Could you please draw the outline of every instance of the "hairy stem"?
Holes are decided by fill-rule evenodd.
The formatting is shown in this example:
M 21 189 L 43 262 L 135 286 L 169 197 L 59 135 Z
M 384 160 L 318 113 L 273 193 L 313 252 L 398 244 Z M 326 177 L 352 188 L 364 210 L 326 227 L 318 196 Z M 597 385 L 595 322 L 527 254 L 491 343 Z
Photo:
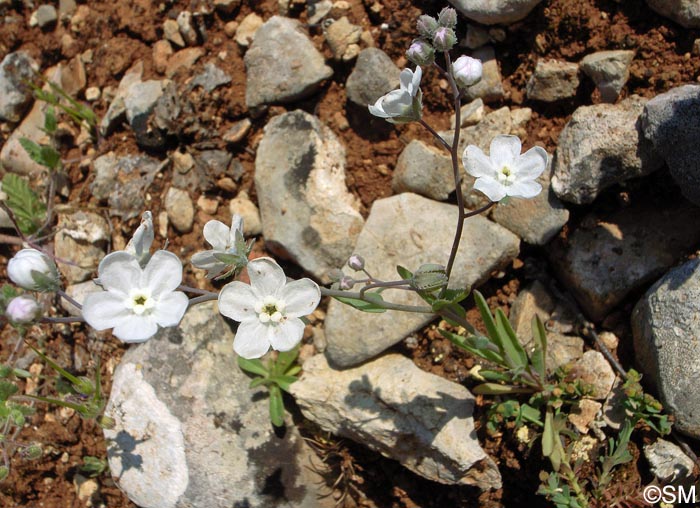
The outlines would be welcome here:
M 409 312 L 429 314 L 434 314 L 432 308 L 427 306 L 415 306 L 395 303 L 384 301 L 368 300 L 359 292 L 353 292 L 324 288 L 326 287 L 321 287 L 321 293 L 325 296 L 346 298 L 359 299 L 378 306 L 388 310 L 397 310 Z

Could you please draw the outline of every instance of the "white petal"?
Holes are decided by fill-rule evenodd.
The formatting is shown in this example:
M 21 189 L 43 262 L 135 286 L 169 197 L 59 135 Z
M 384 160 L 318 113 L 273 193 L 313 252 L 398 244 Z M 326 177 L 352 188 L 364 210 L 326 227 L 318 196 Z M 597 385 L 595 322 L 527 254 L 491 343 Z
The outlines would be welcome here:
M 152 316 L 132 314 L 131 312 L 129 315 L 119 321 L 112 331 L 113 335 L 124 342 L 130 343 L 139 342 L 143 342 L 155 335 L 158 330 L 158 326 Z
M 104 257 L 100 263 L 98 269 L 98 274 L 100 283 L 105 289 L 118 292 L 127 296 L 130 290 L 139 286 L 141 282 L 142 270 L 136 258 L 124 251 L 116 251 Z
M 281 322 L 275 326 L 270 326 L 268 332 L 267 337 L 274 350 L 283 351 L 288 351 L 294 348 L 302 339 L 305 325 L 299 318 L 290 318 Z
M 259 296 L 255 294 L 250 286 L 239 281 L 233 281 L 225 286 L 221 291 L 218 298 L 218 302 L 219 312 L 223 315 L 237 321 L 258 320 L 254 308 Z
M 276 296 L 278 292 L 286 283 L 286 277 L 283 270 L 273 259 L 266 257 L 261 257 L 248 262 L 247 269 L 253 291 L 260 296 Z
M 232 218 L 230 231 L 229 238 L 229 247 L 235 246 L 236 234 L 237 231 L 240 231 L 242 237 L 243 236 L 244 230 L 243 217 L 237 214 L 233 214 Z
M 415 71 L 413 75 L 412 84 L 412 90 L 410 90 L 411 95 L 415 96 L 419 90 L 421 78 L 422 78 L 422 70 L 420 66 L 417 66 Z
M 124 250 L 128 253 L 134 256 L 139 260 L 146 257 L 148 254 L 154 238 L 154 230 L 152 218 L 152 214 L 149 210 L 143 214 L 141 223 L 128 243 Z
M 279 297 L 286 304 L 286 315 L 294 318 L 304 316 L 309 314 L 315 310 L 319 303 L 321 295 L 318 285 L 314 282 L 306 278 L 287 283 L 280 293 Z
M 174 291 L 181 283 L 183 270 L 181 262 L 177 256 L 170 252 L 158 249 L 152 257 L 143 272 L 143 283 L 146 287 L 150 288 L 154 297 L 166 293 Z
M 226 251 L 231 229 L 218 220 L 210 220 L 205 225 L 203 229 L 203 234 L 205 239 L 213 248 L 215 250 Z
M 492 178 L 487 178 L 478 178 L 475 183 L 473 188 L 483 193 L 493 202 L 501 201 L 506 195 L 506 191 L 504 186 Z
M 270 344 L 266 338 L 267 326 L 261 323 L 258 320 L 242 322 L 239 326 L 234 339 L 233 348 L 236 353 L 240 356 L 247 359 L 253 359 L 262 357 L 269 350 Z
M 157 324 L 162 327 L 176 326 L 181 320 L 188 306 L 189 300 L 185 293 L 178 291 L 161 296 L 158 300 L 156 306 L 153 310 L 153 316 Z
M 480 148 L 474 145 L 468 145 L 464 152 L 463 159 L 463 164 L 467 173 L 472 176 L 479 178 L 480 177 L 494 178 L 496 174 L 496 171 L 493 166 L 490 158 L 488 158 Z
M 384 112 L 382 104 L 385 96 L 383 96 L 376 101 L 374 105 L 368 105 L 369 113 L 380 118 L 387 118 L 389 115 Z
M 191 258 L 191 263 L 198 268 L 207 270 L 207 277 L 214 277 L 223 271 L 227 265 L 214 257 L 215 253 L 220 251 L 211 250 L 197 253 Z
M 412 114 L 413 104 L 413 97 L 410 93 L 403 91 L 394 91 L 385 96 L 382 106 L 385 113 L 390 117 L 405 116 L 409 116 Z
M 548 157 L 546 152 L 542 147 L 535 146 L 523 154 L 518 158 L 516 167 L 514 168 L 518 180 L 523 179 L 534 179 L 540 176 L 546 168 Z
M 414 74 L 412 70 L 407 68 L 400 71 L 400 90 L 410 91 L 412 89 Z
M 526 198 L 532 198 L 538 195 L 542 191 L 542 186 L 537 182 L 533 180 L 516 181 L 506 188 L 507 193 L 509 196 Z
M 89 326 L 99 331 L 114 327 L 123 319 L 134 313 L 125 306 L 125 296 L 115 292 L 104 291 L 86 294 L 82 309 L 82 315 Z
M 491 141 L 489 155 L 494 167 L 498 170 L 504 166 L 514 166 L 517 159 L 520 155 L 521 147 L 521 141 L 517 136 L 507 135 L 498 135 Z

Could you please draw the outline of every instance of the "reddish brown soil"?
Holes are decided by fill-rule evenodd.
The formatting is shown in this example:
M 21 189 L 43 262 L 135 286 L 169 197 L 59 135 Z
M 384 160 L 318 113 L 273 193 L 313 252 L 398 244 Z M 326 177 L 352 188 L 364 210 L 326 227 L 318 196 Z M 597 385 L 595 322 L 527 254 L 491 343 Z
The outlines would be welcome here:
M 589 81 L 583 78 L 576 100 L 550 105 L 528 102 L 523 91 L 539 57 L 576 61 L 595 50 L 634 49 L 636 55 L 623 96 L 638 94 L 649 97 L 678 85 L 700 80 L 698 57 L 690 54 L 699 32 L 682 28 L 650 11 L 642 0 L 544 0 L 525 20 L 502 29 L 506 38 L 495 45 L 507 96 L 502 102 L 488 105 L 494 109 L 503 105 L 532 107 L 533 113 L 525 145 L 542 144 L 551 154 L 561 130 L 576 107 L 598 102 L 599 96 Z M 13 50 L 26 50 L 45 68 L 90 50 L 93 60 L 86 64 L 88 86 L 116 87 L 127 68 L 141 59 L 146 79 L 162 79 L 155 71 L 151 47 L 162 35 L 162 22 L 186 9 L 196 12 L 204 0 L 157 2 L 146 0 L 79 2 L 90 9 L 79 33 L 71 31 L 69 22 L 50 29 L 27 28 L 31 11 L 15 1 L 0 8 L 0 15 L 17 18 L 18 22 L 0 24 L 0 59 Z M 475 491 L 432 484 L 418 478 L 396 464 L 349 443 L 344 456 L 356 465 L 359 506 L 395 507 L 546 506 L 544 500 L 533 495 L 541 465 L 537 449 L 529 452 L 505 437 L 490 437 L 482 430 L 479 434 L 504 473 L 504 489 L 481 495 Z M 47 451 L 41 459 L 30 463 L 15 456 L 10 477 L 0 485 L 0 506 L 57 508 L 89 506 L 78 499 L 73 481 L 84 456 L 106 457 L 105 444 L 97 424 L 41 405 L 20 438 L 40 441 Z M 286 109 L 300 108 L 313 112 L 335 131 L 347 148 L 347 186 L 360 198 L 365 215 L 375 199 L 391 195 L 391 175 L 400 151 L 411 139 L 427 137 L 418 124 L 394 128 L 377 119 L 369 123 L 346 103 L 344 84 L 353 64 L 334 64 L 335 74 L 316 95 Z M 227 57 L 215 61 L 233 80 L 209 95 L 190 91 L 199 122 L 215 134 L 209 137 L 195 133 L 181 140 L 179 148 L 226 145 L 219 137 L 236 121 L 246 117 L 243 51 L 224 32 L 225 23 L 255 12 L 266 19 L 277 12 L 277 0 L 245 0 L 239 10 L 227 17 L 214 13 L 203 18 L 207 29 L 206 56 L 196 65 L 173 77 L 180 85 L 200 70 L 204 63 L 224 51 Z M 444 5 L 433 0 L 351 0 L 350 21 L 370 31 L 377 45 L 403 66 L 403 54 L 414 33 L 414 22 L 421 13 L 436 14 Z M 92 376 L 97 357 L 101 359 L 105 393 L 109 391 L 110 374 L 125 348 L 108 336 L 103 342 L 89 341 L 80 325 L 59 330 L 33 331 L 34 343 L 42 344 L 61 365 Z M 417 348 L 398 347 L 422 368 L 461 382 L 474 361 L 453 348 L 430 328 L 419 335 Z M 493 279 L 485 289 L 491 303 L 507 309 L 526 277 L 526 270 L 540 250 L 526 250 L 502 280 Z M 267 119 L 285 109 L 274 105 L 263 116 L 253 119 L 253 128 L 243 143 L 228 147 L 247 170 L 236 191 L 246 190 L 255 200 L 252 178 L 255 150 Z M 450 104 L 436 71 L 430 69 L 422 84 L 425 100 L 425 119 L 437 129 L 449 127 Z M 71 180 L 73 205 L 93 206 L 88 187 L 92 174 L 74 164 L 67 167 Z M 102 142 L 97 152 L 139 153 L 132 132 L 122 128 Z M 194 232 L 184 236 L 170 235 L 170 248 L 186 256 L 201 240 L 200 229 L 211 217 L 199 212 Z M 108 508 L 124 508 L 134 506 L 115 486 L 107 474 L 99 478 L 101 499 Z M 154 216 L 160 211 L 160 196 L 169 187 L 169 174 L 152 188 Z M 8 357 L 15 340 L 7 328 L 0 337 L 0 361 Z M 221 198 L 218 217 L 227 222 L 227 202 L 236 194 L 221 189 L 212 194 Z M 319 27 L 309 27 L 315 43 L 331 59 Z M 304 2 L 295 2 L 292 14 L 305 22 Z M 114 221 L 115 234 L 131 232 L 136 223 L 121 225 Z M 606 202 L 616 206 L 630 197 L 613 193 Z M 633 467 L 624 483 L 631 486 L 640 479 Z M 100 99 L 93 107 L 101 116 L 109 105 Z M 65 158 L 80 156 L 80 150 L 66 146 Z M 4 262 L 14 249 L 6 245 L 0 251 Z M 460 20 L 459 35 L 463 37 L 467 23 Z M 202 283 L 186 273 L 188 284 Z M 74 39 L 70 45 L 61 42 L 68 34 Z M 255 251 L 262 252 L 265 244 L 259 240 Z M 0 144 L 10 131 L 0 130 Z M 51 394 L 50 381 L 42 393 Z

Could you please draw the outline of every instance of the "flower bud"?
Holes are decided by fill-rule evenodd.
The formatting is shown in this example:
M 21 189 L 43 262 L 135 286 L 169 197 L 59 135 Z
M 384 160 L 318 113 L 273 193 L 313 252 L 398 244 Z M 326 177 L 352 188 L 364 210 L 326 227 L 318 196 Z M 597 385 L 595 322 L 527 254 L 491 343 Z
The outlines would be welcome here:
M 365 265 L 365 260 L 360 255 L 354 254 L 347 260 L 347 265 L 352 269 L 356 271 L 363 270 Z
M 344 277 L 344 273 L 342 270 L 338 269 L 331 269 L 331 270 L 327 272 L 327 276 L 330 281 L 333 282 L 338 282 Z
M 438 16 L 438 24 L 443 27 L 449 28 L 453 30 L 456 28 L 457 20 L 457 14 L 455 9 L 448 7 L 444 7 L 441 11 Z
M 23 450 L 23 455 L 26 459 L 31 460 L 35 460 L 41 458 L 43 452 L 41 444 L 37 443 L 32 443 Z
M 419 66 L 424 66 L 431 65 L 434 61 L 434 55 L 435 53 L 433 47 L 428 43 L 420 39 L 415 39 L 411 44 L 409 48 L 406 52 L 407 59 Z
M 52 260 L 46 255 L 38 250 L 29 248 L 20 250 L 9 262 L 7 268 L 7 272 L 10 279 L 16 284 L 24 289 L 32 291 L 55 291 L 59 286 L 59 277 L 57 269 Z
M 438 28 L 433 37 L 433 45 L 437 51 L 443 52 L 451 50 L 457 42 L 456 34 L 452 29 L 444 27 Z
M 432 38 L 439 27 L 438 22 L 436 19 L 428 15 L 422 15 L 418 18 L 417 25 L 417 30 L 420 35 L 428 38 Z
M 448 281 L 444 266 L 436 264 L 423 264 L 414 273 L 410 283 L 411 287 L 419 291 L 433 291 L 441 288 L 447 285 Z
M 452 65 L 452 70 L 455 81 L 459 88 L 465 88 L 473 85 L 480 81 L 482 77 L 483 67 L 480 60 L 467 56 L 460 56 Z
M 355 281 L 352 277 L 346 276 L 344 276 L 339 282 L 339 286 L 338 284 L 339 289 L 344 290 L 350 290 L 354 287 L 355 283 Z
M 7 306 L 5 313 L 10 322 L 16 324 L 28 324 L 33 322 L 41 315 L 41 308 L 34 298 L 27 296 L 19 296 L 12 299 Z

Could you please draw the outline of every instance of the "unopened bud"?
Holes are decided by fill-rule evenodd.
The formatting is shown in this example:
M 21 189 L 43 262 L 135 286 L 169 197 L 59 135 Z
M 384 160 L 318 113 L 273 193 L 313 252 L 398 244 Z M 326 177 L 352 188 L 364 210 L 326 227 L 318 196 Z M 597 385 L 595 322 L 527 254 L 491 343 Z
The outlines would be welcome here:
M 354 254 L 347 260 L 347 265 L 352 269 L 356 271 L 363 270 L 365 265 L 365 260 L 360 255 Z
M 465 55 L 458 58 L 452 65 L 452 70 L 455 81 L 459 88 L 465 88 L 473 85 L 480 81 L 482 77 L 483 69 L 482 62 L 479 60 Z
M 37 443 L 33 443 L 25 448 L 23 452 L 24 457 L 29 460 L 35 460 L 41 458 L 42 454 L 42 449 L 41 445 Z
M 434 18 L 428 15 L 422 15 L 418 18 L 417 25 L 417 30 L 420 35 L 428 38 L 432 38 L 439 27 L 438 21 Z
M 349 290 L 353 288 L 355 284 L 355 280 L 351 277 L 347 276 L 344 276 L 339 282 L 339 286 L 338 284 L 339 289 L 344 290 Z
M 73 389 L 78 393 L 82 395 L 88 395 L 86 396 L 92 395 L 95 391 L 95 386 L 93 382 L 88 378 L 84 376 L 78 377 L 78 382 L 73 385 Z
M 32 291 L 54 291 L 60 287 L 57 268 L 51 259 L 45 254 L 35 249 L 21 249 L 9 262 L 7 268 L 7 272 L 10 279 L 16 284 L 24 289 Z
M 421 291 L 431 291 L 439 289 L 447 285 L 448 281 L 444 266 L 436 264 L 423 264 L 417 269 L 412 278 L 410 284 L 415 289 Z
M 345 275 L 343 271 L 339 269 L 331 269 L 327 274 L 328 279 L 332 282 L 339 282 Z
M 433 37 L 433 45 L 437 51 L 443 52 L 451 50 L 457 42 L 456 34 L 452 29 L 444 27 L 438 28 Z
M 438 23 L 440 26 L 449 28 L 453 30 L 456 28 L 457 20 L 457 13 L 455 9 L 448 7 L 444 7 L 441 11 L 438 16 Z
M 432 64 L 435 59 L 435 51 L 431 45 L 422 39 L 416 39 L 411 44 L 409 48 L 406 52 L 407 59 L 419 66 L 427 66 Z
M 34 298 L 27 296 L 19 296 L 12 299 L 7 306 L 5 313 L 9 321 L 14 324 L 19 324 L 23 325 L 32 323 L 37 320 L 41 313 L 41 308 Z

